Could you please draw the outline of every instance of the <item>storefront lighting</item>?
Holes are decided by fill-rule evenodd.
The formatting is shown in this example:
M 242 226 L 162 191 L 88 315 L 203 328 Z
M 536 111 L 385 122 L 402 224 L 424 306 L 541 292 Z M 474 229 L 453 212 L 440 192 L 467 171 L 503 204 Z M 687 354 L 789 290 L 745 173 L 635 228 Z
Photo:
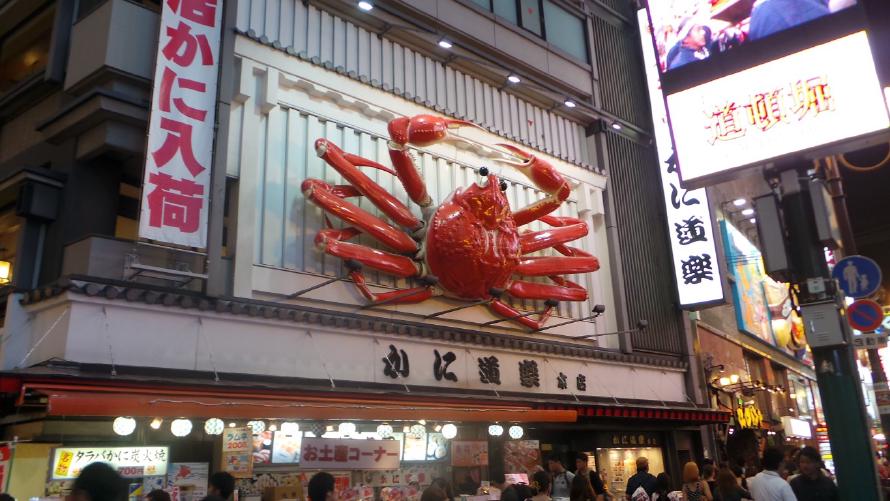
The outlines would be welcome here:
M 416 424 L 410 427 L 410 433 L 413 437 L 420 438 L 426 435 L 426 429 L 425 425 L 420 424 Z
M 613 130 L 617 131 L 621 131 L 623 128 L 622 124 L 621 124 L 617 122 L 614 122 L 610 125 Z
M 421 419 L 422 420 L 418 420 L 418 424 L 423 425 L 421 426 L 426 426 L 426 424 L 427 424 L 425 420 Z
M 325 428 L 325 432 L 333 432 L 334 430 L 334 426 L 332 425 L 327 425 Z
M 205 421 L 204 426 L 204 430 L 207 435 L 221 435 L 225 426 L 224 422 L 218 418 L 210 418 Z
M 357 7 L 361 10 L 365 11 L 366 12 L 371 11 L 374 7 L 372 2 L 368 1 L 360 1 L 357 3 Z
M 339 424 L 338 428 L 338 432 L 344 437 L 349 436 L 355 434 L 357 428 L 355 424 L 351 422 L 344 422 Z
M 316 436 L 316 434 L 315 433 L 311 431 L 308 431 L 303 433 L 304 438 L 315 438 Z
M 754 210 L 753 208 L 746 208 L 741 211 L 741 214 L 744 216 L 749 216 L 753 215 L 755 211 Z
M 184 437 L 190 434 L 193 426 L 191 421 L 188 419 L 176 419 L 171 422 L 170 429 L 172 434 L 177 437 Z
M 299 424 L 295 422 L 282 422 L 280 429 L 282 433 L 290 435 L 296 435 L 300 430 Z
M 756 224 L 756 218 L 751 218 L 750 217 L 749 222 L 752 224 Z
M 738 383 L 740 379 L 740 376 L 737 374 L 731 374 L 729 378 L 731 383 L 734 384 Z
M 235 422 L 231 422 L 227 425 L 229 426 L 227 427 L 234 428 L 237 426 Z
M 150 422 L 150 426 L 152 429 L 157 430 L 162 426 L 163 420 L 162 418 L 158 418 L 156 417 Z
M 567 99 L 564 101 L 564 105 L 568 108 L 574 108 L 576 107 L 576 103 L 572 100 L 571 99 Z
M 723 376 L 724 377 L 720 377 L 719 382 L 720 385 L 723 386 L 727 386 L 731 384 L 731 381 L 729 377 Z
M 456 425 L 452 424 L 453 423 L 449 423 L 442 426 L 441 432 L 444 438 L 448 439 L 452 439 L 456 437 L 458 431 Z
M 403 427 L 403 433 L 410 433 L 411 427 L 406 425 L 406 426 Z
M 391 437 L 393 432 L 393 427 L 389 424 L 385 423 L 377 426 L 377 433 L 381 439 L 383 439 Z
M 278 430 L 278 426 L 274 424 L 270 424 L 268 427 L 268 430 L 274 432 Z
M 503 426 L 497 424 L 493 424 L 488 427 L 488 432 L 490 436 L 497 437 L 502 436 L 504 431 Z
M 0 284 L 6 284 L 10 282 L 11 264 L 9 261 L 4 261 L 0 260 Z
M 133 433 L 136 427 L 136 421 L 131 417 L 117 417 L 113 422 L 112 428 L 114 432 L 118 435 L 125 436 L 129 435 Z
M 517 84 L 521 82 L 521 81 L 520 77 L 514 74 L 510 74 L 507 78 L 508 81 L 513 84 Z
M 247 424 L 248 427 L 251 428 L 253 434 L 258 435 L 265 431 L 266 427 L 266 423 L 261 420 L 255 420 L 253 421 L 248 421 Z
M 434 427 L 434 431 L 437 432 L 441 432 L 442 428 L 442 425 L 437 425 Z
M 509 435 L 512 439 L 519 439 L 523 437 L 524 431 L 522 427 L 517 425 L 514 425 L 510 427 L 508 431 Z
M 453 45 L 450 41 L 444 38 L 438 41 L 438 44 L 441 48 L 446 49 L 450 49 L 454 46 Z
M 738 198 L 733 201 L 733 205 L 737 207 L 741 207 L 745 205 L 747 202 L 747 200 L 743 198 Z

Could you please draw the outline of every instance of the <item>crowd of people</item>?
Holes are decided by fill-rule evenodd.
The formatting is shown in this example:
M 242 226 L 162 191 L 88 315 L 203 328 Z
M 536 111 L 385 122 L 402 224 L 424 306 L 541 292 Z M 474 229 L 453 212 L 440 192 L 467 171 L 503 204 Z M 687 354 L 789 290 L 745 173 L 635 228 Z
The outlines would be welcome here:
M 611 492 L 604 476 L 590 469 L 588 454 L 580 453 L 575 456 L 575 472 L 569 471 L 559 457 L 547 458 L 547 470 L 540 468 L 532 474 L 528 483 L 506 484 L 504 474 L 495 476 L 489 484 L 474 494 L 485 494 L 490 501 L 729 501 L 836 501 L 840 499 L 837 486 L 824 466 L 818 451 L 810 446 L 797 449 L 788 457 L 779 449 L 770 447 L 763 452 L 760 463 L 763 470 L 753 475 L 739 465 L 725 465 L 686 463 L 683 469 L 681 482 L 675 484 L 668 474 L 651 475 L 646 457 L 636 458 L 636 473 L 628 479 L 625 492 Z M 128 483 L 107 463 L 94 463 L 84 469 L 74 483 L 69 501 L 126 501 L 128 497 Z M 309 501 L 337 501 L 334 477 L 325 471 L 312 476 L 307 486 Z M 229 473 L 217 472 L 210 476 L 207 496 L 200 501 L 230 501 L 235 490 L 235 480 Z M 420 501 L 456 501 L 457 497 L 450 482 L 443 478 L 436 478 L 422 493 Z M 146 494 L 145 501 L 171 501 L 170 495 L 161 489 Z M 6 494 L 0 494 L 0 501 L 15 501 Z

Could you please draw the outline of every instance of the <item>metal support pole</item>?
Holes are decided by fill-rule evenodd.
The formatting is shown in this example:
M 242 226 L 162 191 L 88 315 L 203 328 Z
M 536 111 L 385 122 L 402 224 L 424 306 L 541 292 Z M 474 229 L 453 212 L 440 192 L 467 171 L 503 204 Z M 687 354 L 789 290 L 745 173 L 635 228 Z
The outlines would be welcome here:
M 862 391 L 849 329 L 840 316 L 834 329 L 842 329 L 845 344 L 812 347 L 819 390 L 821 394 L 841 499 L 881 500 L 879 483 Z M 807 278 L 822 283 L 830 277 L 822 246 L 817 237 L 806 170 L 802 168 L 782 173 L 784 227 L 787 231 L 788 251 L 793 270 L 793 280 L 800 290 L 799 301 L 801 306 L 836 301 L 837 292 L 834 286 L 809 292 Z M 805 314 L 804 321 L 807 326 L 815 325 L 818 319 Z

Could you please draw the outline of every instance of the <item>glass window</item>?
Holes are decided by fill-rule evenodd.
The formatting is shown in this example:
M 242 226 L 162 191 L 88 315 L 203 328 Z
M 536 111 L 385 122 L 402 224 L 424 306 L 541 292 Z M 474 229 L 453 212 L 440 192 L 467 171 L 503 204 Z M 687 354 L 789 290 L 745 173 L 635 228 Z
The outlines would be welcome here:
M 0 49 L 0 95 L 7 92 L 21 82 L 44 70 L 47 65 L 55 8 L 47 8 L 35 15 L 32 19 L 10 35 L 5 38 Z
M 15 206 L 9 206 L 0 211 L 0 286 L 14 283 L 14 278 L 12 273 L 15 265 L 19 238 L 23 226 L 24 220 L 16 214 Z
M 541 18 L 541 14 L 538 0 L 520 0 L 520 9 L 522 22 L 521 26 L 526 29 L 540 36 L 542 35 Z
M 493 10 L 496 15 L 514 24 L 518 24 L 518 21 L 516 7 L 516 0 L 492 0 Z
M 584 21 L 570 13 L 548 0 L 544 0 L 543 7 L 546 37 L 549 42 L 559 48 L 578 59 L 588 62 L 587 40 L 585 34 Z
M 490 0 L 471 0 L 472 2 L 473 3 L 486 10 L 486 11 L 490 11 L 491 7 Z

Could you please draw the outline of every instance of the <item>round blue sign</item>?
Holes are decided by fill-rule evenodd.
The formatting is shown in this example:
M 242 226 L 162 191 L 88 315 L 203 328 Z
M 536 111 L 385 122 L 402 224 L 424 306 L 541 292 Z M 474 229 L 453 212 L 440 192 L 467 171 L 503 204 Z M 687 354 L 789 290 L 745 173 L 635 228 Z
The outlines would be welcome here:
M 880 287 L 882 279 L 881 269 L 873 259 L 858 255 L 845 257 L 837 263 L 832 272 L 832 276 L 839 284 L 846 296 L 858 299 L 873 295 Z

